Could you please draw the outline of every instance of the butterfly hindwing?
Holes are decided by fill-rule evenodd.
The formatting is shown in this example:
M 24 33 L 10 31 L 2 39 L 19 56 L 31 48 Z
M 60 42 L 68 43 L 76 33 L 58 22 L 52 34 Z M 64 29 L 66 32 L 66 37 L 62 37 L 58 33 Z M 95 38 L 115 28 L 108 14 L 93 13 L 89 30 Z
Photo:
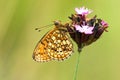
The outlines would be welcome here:
M 47 52 L 49 56 L 56 60 L 63 60 L 69 57 L 73 52 L 73 47 L 72 42 L 71 42 L 69 37 L 66 32 L 62 29 L 57 29 L 53 31 L 52 34 L 51 38 L 49 39 L 48 40 Z

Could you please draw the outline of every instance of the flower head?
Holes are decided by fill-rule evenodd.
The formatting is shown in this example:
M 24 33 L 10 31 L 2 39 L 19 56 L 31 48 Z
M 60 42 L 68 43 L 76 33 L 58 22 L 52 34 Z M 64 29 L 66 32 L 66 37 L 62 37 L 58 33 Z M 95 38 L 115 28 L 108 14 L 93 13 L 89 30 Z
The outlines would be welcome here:
M 93 32 L 92 31 L 94 27 L 90 27 L 86 25 L 82 25 L 82 27 L 79 25 L 75 25 L 75 29 L 80 32 L 83 33 L 88 34 L 92 34 Z
M 75 8 L 76 13 L 82 15 L 87 15 L 91 13 L 93 11 L 88 9 L 89 8 L 82 7 L 80 8 Z
M 108 27 L 108 23 L 107 23 L 101 19 L 99 18 L 97 18 L 96 14 L 94 17 L 90 18 L 89 19 L 86 15 L 90 14 L 92 11 L 93 10 L 90 10 L 84 7 L 80 8 L 75 8 L 75 10 L 77 14 L 73 14 L 68 18 L 73 21 L 68 25 L 67 26 L 67 30 L 68 30 L 70 35 L 73 40 L 77 43 L 79 53 L 82 49 L 82 48 L 88 45 L 89 45 L 99 39 L 101 35 L 102 35 L 104 31 L 108 31 L 106 30 Z

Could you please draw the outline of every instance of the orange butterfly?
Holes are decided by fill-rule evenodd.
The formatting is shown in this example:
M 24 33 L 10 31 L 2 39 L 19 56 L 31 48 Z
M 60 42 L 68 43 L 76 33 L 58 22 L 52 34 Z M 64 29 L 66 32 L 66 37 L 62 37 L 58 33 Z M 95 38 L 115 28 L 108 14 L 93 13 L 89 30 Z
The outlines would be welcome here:
M 55 27 L 54 29 L 50 31 L 46 34 L 45 34 L 41 40 L 39 41 L 34 50 L 33 55 L 33 59 L 38 62 L 47 62 L 52 60 L 56 60 L 60 61 L 65 59 L 69 57 L 73 52 L 73 45 L 67 33 L 67 30 L 66 25 L 61 24 L 61 22 L 59 21 L 55 21 L 54 23 Z

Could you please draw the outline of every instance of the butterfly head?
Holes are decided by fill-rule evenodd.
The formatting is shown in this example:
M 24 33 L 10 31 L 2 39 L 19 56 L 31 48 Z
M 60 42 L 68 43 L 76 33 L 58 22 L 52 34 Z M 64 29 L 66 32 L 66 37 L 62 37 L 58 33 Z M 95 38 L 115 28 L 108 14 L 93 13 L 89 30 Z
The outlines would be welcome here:
M 55 23 L 53 24 L 57 27 L 55 28 L 64 28 L 64 25 L 60 22 L 62 21 L 57 20 L 53 22 Z
M 52 22 L 54 22 L 54 26 L 55 25 L 57 26 L 61 24 L 61 21 L 57 20 Z
M 53 22 L 55 23 L 54 24 L 57 29 L 67 30 L 66 29 L 66 27 L 69 26 L 69 23 L 62 24 L 61 21 L 57 20 Z

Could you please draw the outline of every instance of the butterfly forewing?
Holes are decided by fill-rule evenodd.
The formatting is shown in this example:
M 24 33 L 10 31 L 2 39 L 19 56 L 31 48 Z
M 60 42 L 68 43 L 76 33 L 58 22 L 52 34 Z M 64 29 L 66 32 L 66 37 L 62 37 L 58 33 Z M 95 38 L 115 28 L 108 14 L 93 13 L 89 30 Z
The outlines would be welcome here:
M 46 37 L 48 35 L 45 35 L 45 37 L 44 37 L 39 41 L 34 50 L 33 55 L 33 59 L 38 62 L 46 62 L 51 60 L 51 58 L 46 52 L 46 48 L 48 44 L 47 45 Z
M 72 42 L 71 42 L 69 37 L 64 29 L 60 29 L 56 28 L 55 29 L 49 32 L 40 40 L 35 49 L 33 53 L 33 58 L 35 61 L 42 62 L 46 62 L 52 60 L 63 60 L 69 57 L 73 52 L 73 47 Z

